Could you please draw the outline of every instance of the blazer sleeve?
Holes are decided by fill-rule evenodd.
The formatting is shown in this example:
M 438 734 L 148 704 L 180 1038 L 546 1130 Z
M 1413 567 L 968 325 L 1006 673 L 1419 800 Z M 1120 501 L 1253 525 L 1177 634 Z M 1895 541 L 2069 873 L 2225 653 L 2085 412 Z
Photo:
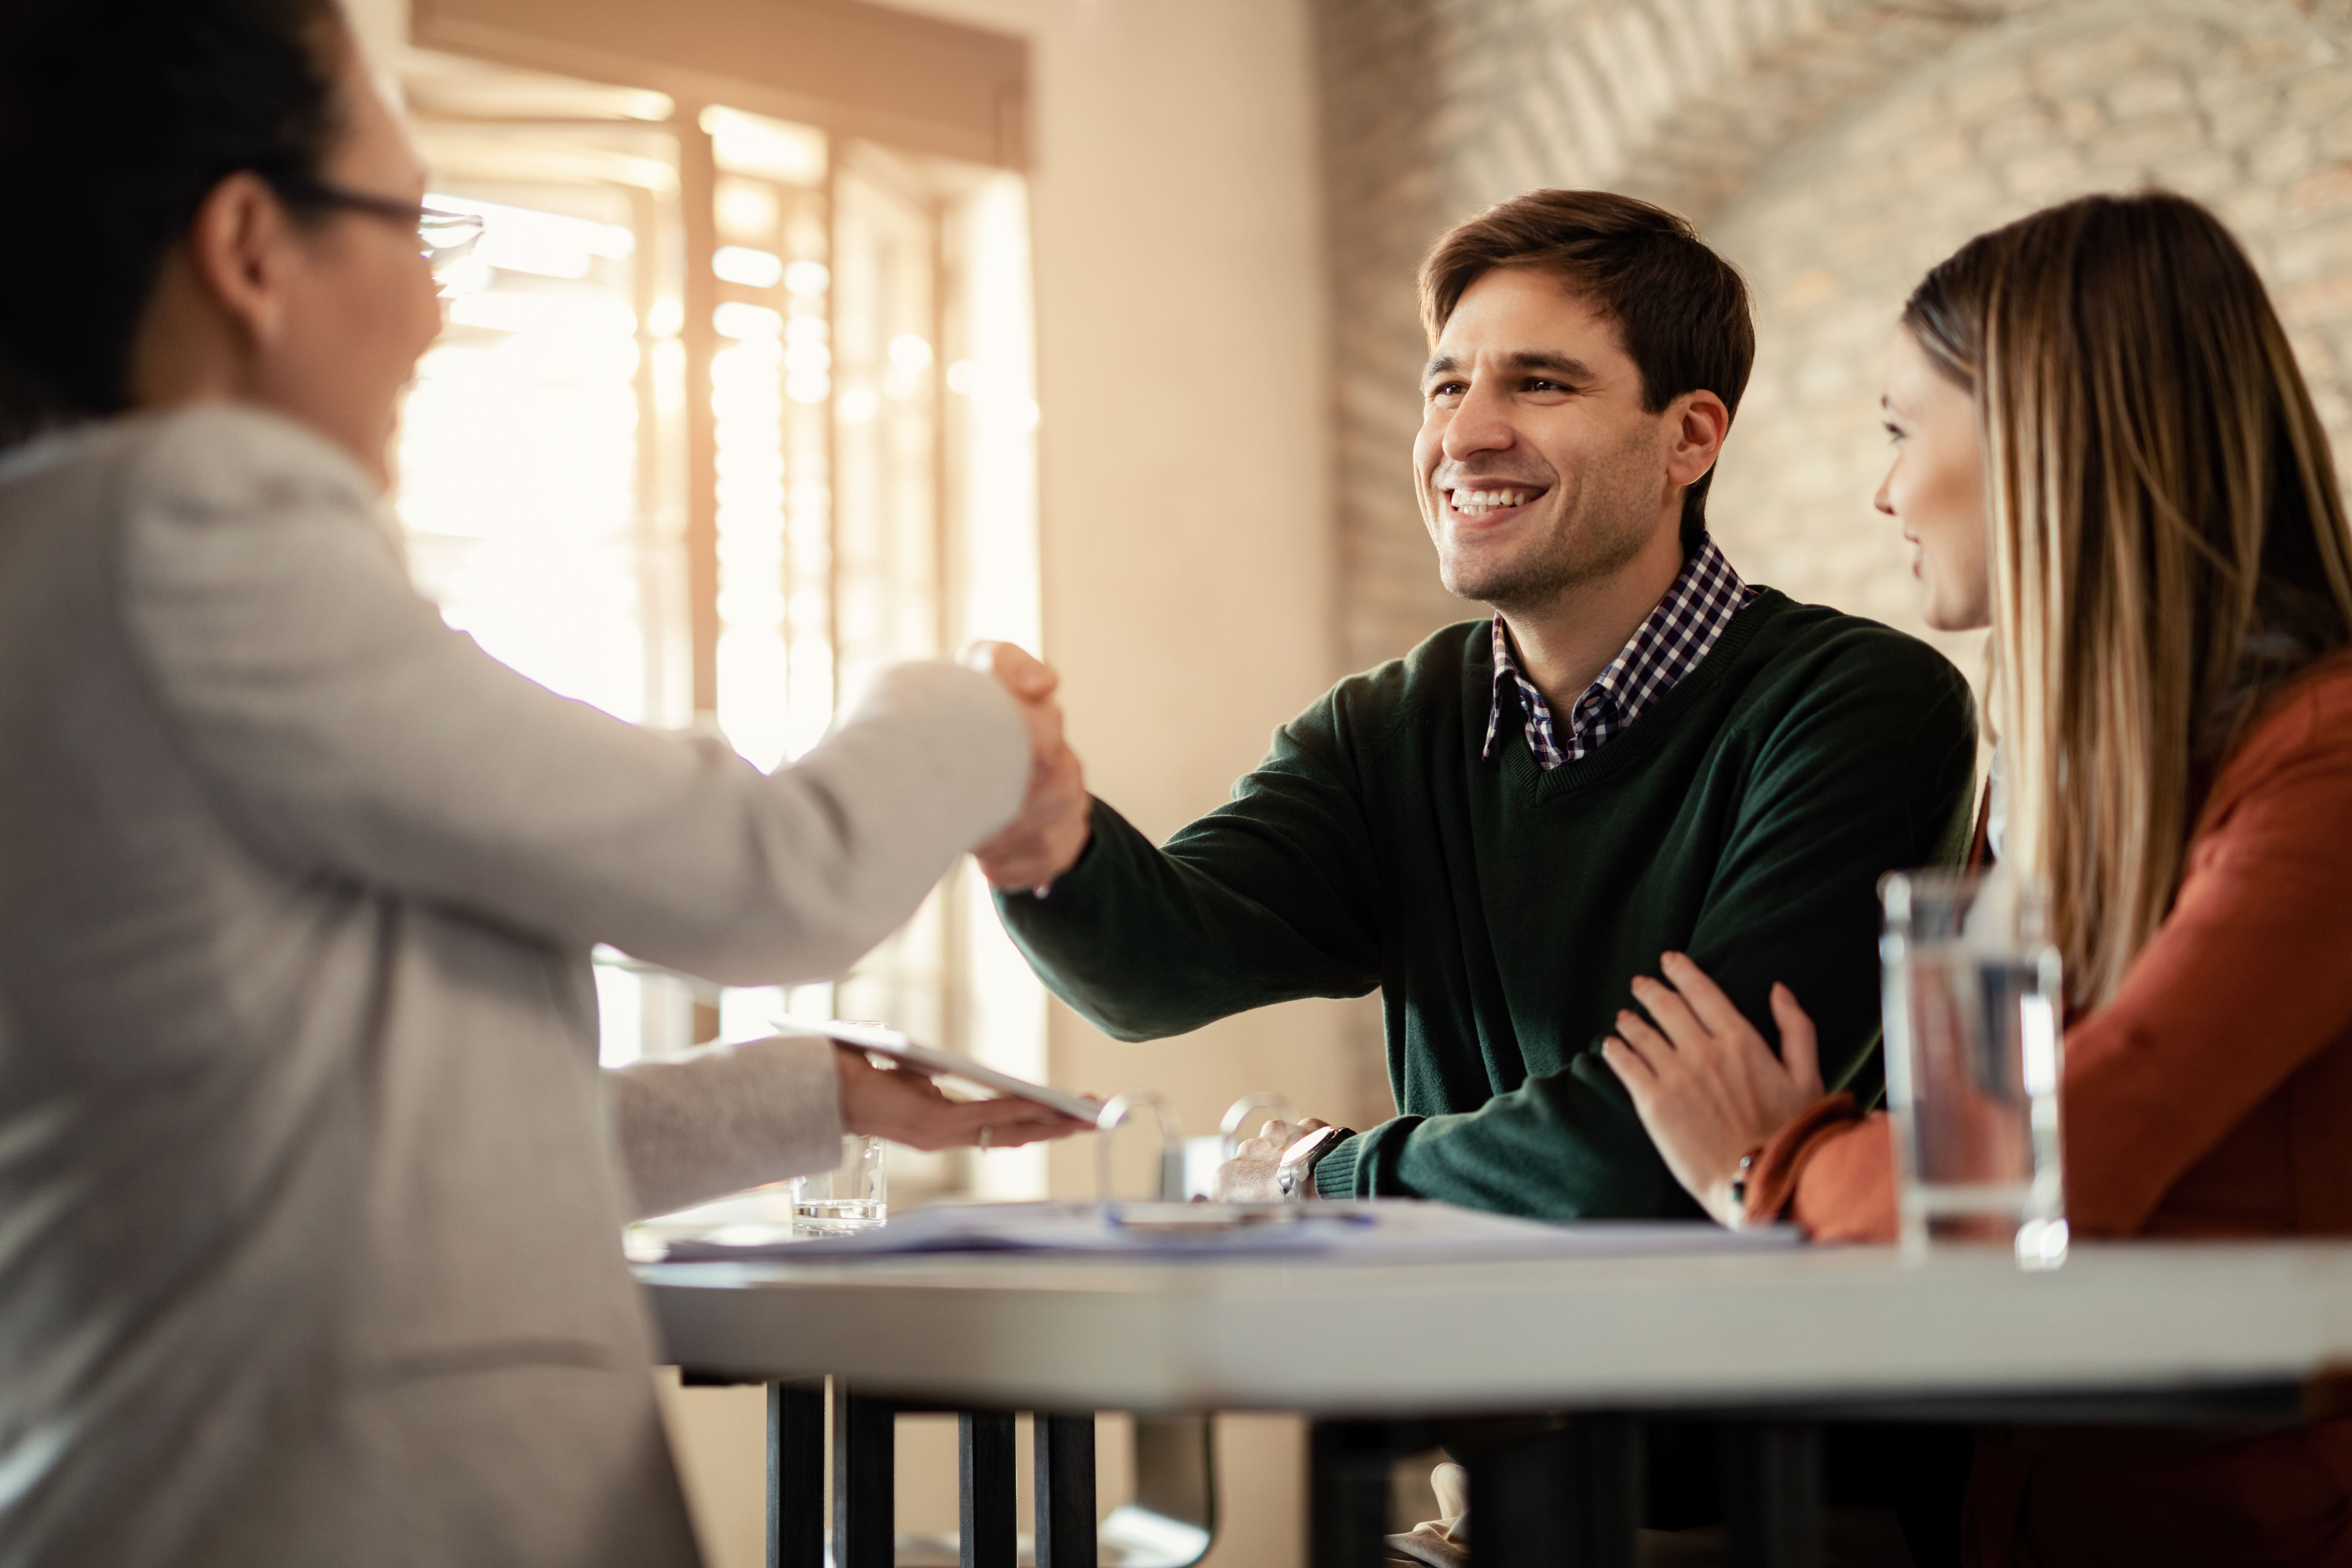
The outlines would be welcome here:
M 1016 705 L 987 677 L 943 664 L 906 665 L 887 673 L 827 740 L 797 764 L 763 775 L 719 742 L 654 731 L 554 694 L 492 659 L 413 591 L 363 475 L 307 432 L 246 412 L 175 419 L 125 475 L 116 564 L 125 637 L 158 705 L 233 827 L 259 852 L 303 870 L 436 900 L 564 944 L 605 943 L 726 984 L 788 983 L 838 973 L 908 917 L 956 856 L 1011 818 L 1025 787 L 1027 743 Z

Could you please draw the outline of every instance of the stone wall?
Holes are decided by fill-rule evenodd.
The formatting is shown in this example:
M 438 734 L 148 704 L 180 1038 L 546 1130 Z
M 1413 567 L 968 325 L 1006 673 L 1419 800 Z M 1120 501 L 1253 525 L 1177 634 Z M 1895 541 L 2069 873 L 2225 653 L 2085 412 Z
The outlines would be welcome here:
M 1433 626 L 1474 612 L 1440 590 L 1408 480 L 1421 340 L 1410 289 L 1413 263 L 1445 225 L 1532 185 L 1598 185 L 1633 192 L 1685 211 L 1748 275 L 1759 303 L 1759 363 L 1709 503 L 1719 539 L 1749 578 L 1918 631 L 1906 549 L 1869 504 L 1887 457 L 1874 406 L 1886 342 L 1902 299 L 1925 268 L 1972 234 L 2080 192 L 2164 184 L 2210 203 L 2246 242 L 2273 290 L 2338 447 L 2352 439 L 2352 0 L 1319 0 L 1334 301 L 1342 652 L 1352 667 L 1395 655 Z M 1943 639 L 1973 674 L 1974 649 Z

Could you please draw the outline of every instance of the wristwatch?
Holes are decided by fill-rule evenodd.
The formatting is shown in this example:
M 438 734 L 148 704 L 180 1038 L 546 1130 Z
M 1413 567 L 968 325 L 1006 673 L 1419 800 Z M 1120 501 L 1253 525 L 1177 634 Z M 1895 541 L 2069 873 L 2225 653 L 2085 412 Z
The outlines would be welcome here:
M 1318 1195 L 1311 1177 L 1316 1164 L 1343 1140 L 1353 1135 L 1351 1131 L 1325 1125 L 1293 1142 L 1282 1153 L 1276 1171 L 1276 1187 L 1286 1200 L 1304 1200 Z

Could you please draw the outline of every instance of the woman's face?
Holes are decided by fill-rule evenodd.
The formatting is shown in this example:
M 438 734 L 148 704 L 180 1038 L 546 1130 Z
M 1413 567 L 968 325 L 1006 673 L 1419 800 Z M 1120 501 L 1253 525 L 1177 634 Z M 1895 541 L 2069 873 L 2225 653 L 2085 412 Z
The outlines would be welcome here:
M 1925 620 L 1934 628 L 1951 632 L 1990 626 L 1989 532 L 1983 494 L 1982 449 L 1973 396 L 1938 372 L 1908 329 L 1896 332 L 1882 405 L 1896 455 L 1874 500 L 1877 510 L 1896 519 L 1915 550 L 1913 572 L 1926 585 Z
M 298 222 L 256 176 L 239 174 L 223 181 L 205 200 L 183 247 L 169 258 L 133 346 L 130 380 L 135 406 L 171 406 L 199 398 L 229 398 L 269 407 L 335 441 L 383 482 L 399 395 L 442 325 L 441 307 L 414 220 L 374 210 L 332 209 Z M 425 170 L 398 120 L 348 38 L 339 40 L 338 81 L 344 131 L 321 170 L 326 184 L 395 208 L 418 202 L 425 188 Z
M 400 394 L 442 326 L 442 313 L 429 263 L 422 256 L 415 228 L 371 213 L 338 213 L 299 237 L 301 265 L 289 270 L 284 330 L 260 356 L 258 395 L 337 440 L 383 479 Z M 425 184 L 422 163 L 355 48 L 345 46 L 341 58 L 341 94 L 347 116 L 346 134 L 323 170 L 327 180 L 340 187 L 402 203 L 420 201 Z

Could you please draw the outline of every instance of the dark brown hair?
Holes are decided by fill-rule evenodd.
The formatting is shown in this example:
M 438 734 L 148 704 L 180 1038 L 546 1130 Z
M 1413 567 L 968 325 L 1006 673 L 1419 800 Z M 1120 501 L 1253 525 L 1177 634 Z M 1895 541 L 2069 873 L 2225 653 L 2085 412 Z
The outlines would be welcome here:
M 1422 265 L 1419 281 L 1423 322 L 1433 346 L 1465 291 L 1482 276 L 1500 267 L 1526 268 L 1556 276 L 1617 324 L 1642 378 L 1643 409 L 1656 414 L 1675 398 L 1691 391 L 1713 391 L 1735 415 L 1753 365 L 1756 335 L 1749 294 L 1738 270 L 1705 245 L 1686 219 L 1647 202 L 1608 192 L 1542 189 L 1501 203 L 1442 237 Z M 1705 502 L 1713 469 L 1686 489 L 1681 534 L 1688 551 L 1705 533 Z

